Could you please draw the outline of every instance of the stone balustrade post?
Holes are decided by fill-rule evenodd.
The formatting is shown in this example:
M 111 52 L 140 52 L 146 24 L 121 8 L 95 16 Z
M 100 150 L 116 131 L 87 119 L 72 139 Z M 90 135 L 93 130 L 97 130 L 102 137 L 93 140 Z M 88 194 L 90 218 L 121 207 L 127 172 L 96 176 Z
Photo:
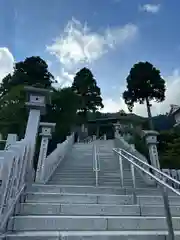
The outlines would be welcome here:
M 30 182 L 34 181 L 33 170 L 33 160 L 35 151 L 36 141 L 39 125 L 40 120 L 40 116 L 45 114 L 46 112 L 46 104 L 51 102 L 50 101 L 50 97 L 49 90 L 45 89 L 27 86 L 26 85 L 25 90 L 27 93 L 27 100 L 26 105 L 29 110 L 29 115 L 26 129 L 25 134 L 25 140 L 26 138 L 29 142 L 30 146 L 30 151 L 29 160 L 27 168 L 26 181 Z
M 12 144 L 16 142 L 18 139 L 18 138 L 17 134 L 8 134 L 6 141 L 5 148 L 6 149 Z
M 49 140 L 52 136 L 52 132 L 54 131 L 56 123 L 48 123 L 42 122 L 40 123 L 41 131 L 40 136 L 42 136 L 41 144 L 40 149 L 39 157 L 38 160 L 38 164 L 36 174 L 36 178 L 35 182 L 38 183 L 43 183 L 44 174 L 44 170 L 45 162 L 47 155 L 47 151 Z
M 147 131 L 144 131 L 144 133 L 146 140 L 149 150 L 149 155 L 151 163 L 151 165 L 159 169 L 160 169 L 159 156 L 158 158 L 157 143 L 158 145 L 157 137 L 159 134 L 158 132 L 151 130 Z
M 121 124 L 118 123 L 114 124 L 115 132 L 115 137 L 117 137 L 119 135 L 120 125 Z

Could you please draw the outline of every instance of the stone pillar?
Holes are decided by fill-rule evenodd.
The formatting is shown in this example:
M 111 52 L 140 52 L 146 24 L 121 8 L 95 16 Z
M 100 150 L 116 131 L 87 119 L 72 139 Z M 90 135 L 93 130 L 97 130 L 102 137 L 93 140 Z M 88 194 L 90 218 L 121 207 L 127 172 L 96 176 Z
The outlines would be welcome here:
M 28 181 L 32 181 L 33 175 L 33 159 L 35 151 L 36 141 L 36 137 L 37 137 L 40 119 L 40 115 L 44 115 L 46 111 L 46 104 L 50 102 L 49 94 L 49 90 L 38 88 L 31 87 L 27 86 L 25 89 L 27 93 L 28 101 L 26 102 L 26 106 L 27 106 L 29 110 L 29 114 L 25 135 L 25 139 L 28 139 L 30 146 L 31 150 L 30 151 L 29 160 L 27 168 L 28 170 L 28 174 L 26 174 L 26 180 Z
M 117 137 L 119 135 L 120 125 L 121 124 L 118 123 L 114 124 L 115 132 L 115 137 Z
M 39 156 L 38 161 L 38 165 L 36 173 L 36 180 L 34 180 L 38 183 L 43 183 L 44 172 L 44 168 L 45 162 L 47 155 L 47 151 L 49 139 L 51 139 L 52 135 L 53 130 L 54 132 L 55 126 L 57 124 L 53 123 L 46 123 L 42 122 L 40 123 L 41 131 L 40 136 L 42 136 L 42 138 L 41 143 Z
M 99 132 L 99 125 L 97 125 L 96 133 L 97 139 L 100 137 L 99 134 L 100 130 Z
M 158 132 L 151 130 L 149 131 L 144 131 L 144 133 L 146 140 L 149 150 L 149 154 L 151 163 L 151 165 L 159 169 L 160 169 L 160 165 L 159 160 L 157 148 L 157 137 L 159 134 Z
M 96 139 L 96 135 L 93 135 L 92 138 L 94 142 Z
M 18 139 L 18 138 L 17 134 L 8 134 L 5 146 L 5 150 L 6 149 L 12 144 L 15 143 Z

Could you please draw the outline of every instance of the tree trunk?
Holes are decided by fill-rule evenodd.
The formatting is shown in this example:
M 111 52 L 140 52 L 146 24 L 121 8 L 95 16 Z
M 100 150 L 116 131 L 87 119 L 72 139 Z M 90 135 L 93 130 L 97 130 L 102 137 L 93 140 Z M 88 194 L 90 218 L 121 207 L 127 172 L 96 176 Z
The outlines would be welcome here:
M 151 108 L 150 110 L 151 104 L 150 106 L 149 100 L 150 99 L 146 98 L 146 103 L 147 107 L 148 117 L 149 126 L 150 130 L 154 130 L 154 127 L 152 119 Z

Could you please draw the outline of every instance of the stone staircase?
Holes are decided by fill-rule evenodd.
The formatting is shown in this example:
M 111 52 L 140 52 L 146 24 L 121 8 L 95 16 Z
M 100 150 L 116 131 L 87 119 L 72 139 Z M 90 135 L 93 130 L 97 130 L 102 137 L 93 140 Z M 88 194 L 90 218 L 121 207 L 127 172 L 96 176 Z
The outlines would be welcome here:
M 51 179 L 50 179 L 48 184 L 52 184 L 73 185 L 82 185 L 82 181 L 83 181 L 83 185 L 88 185 L 92 186 L 95 185 L 95 179 L 93 171 L 93 163 L 92 159 L 93 155 L 93 144 L 91 143 L 75 143 L 73 147 L 71 152 L 69 152 L 63 162 L 59 166 L 56 170 Z
M 47 184 L 43 185 L 34 184 L 27 189 L 25 195 L 25 199 L 16 210 L 15 215 L 11 217 L 8 223 L 8 233 L 4 239 L 13 240 L 23 240 L 27 239 L 32 240 L 85 240 L 89 239 L 96 240 L 115 240 L 119 239 L 124 240 L 167 240 L 167 226 L 164 212 L 163 201 L 160 189 L 147 186 L 138 174 L 136 175 L 138 184 L 136 189 L 132 189 L 132 183 L 129 165 L 125 162 L 124 167 L 125 184 L 123 189 L 120 186 L 119 169 L 118 160 L 112 151 L 113 145 L 113 140 L 107 141 L 96 141 L 99 157 L 101 170 L 99 174 L 99 187 L 95 187 L 95 176 L 92 170 L 93 166 L 92 161 L 92 149 L 93 143 L 89 144 L 75 144 L 72 150 L 57 169 Z M 176 240 L 180 239 L 180 199 L 174 193 L 169 193 L 169 197 L 173 219 L 173 224 L 176 236 Z M 133 195 L 134 191 L 137 195 L 137 202 L 135 205 Z
M 92 163 L 93 155 L 93 146 L 94 142 L 89 143 L 78 143 L 74 145 L 72 151 L 68 155 L 65 160 L 56 170 L 49 182 L 49 184 L 75 185 L 82 185 L 82 179 L 83 181 L 83 185 L 95 186 L 95 175 L 93 171 L 92 172 L 93 166 L 93 161 Z M 99 158 L 100 165 L 99 180 L 99 186 L 120 186 L 119 161 L 117 157 L 112 150 L 114 147 L 114 140 L 98 140 L 96 142 L 97 150 Z M 133 186 L 129 162 L 125 161 L 123 162 L 124 178 L 124 186 L 131 187 Z M 145 183 L 139 174 L 135 171 L 136 179 L 136 183 L 137 187 L 145 188 L 146 184 Z
M 30 239 L 35 240 L 48 239 L 52 240 L 63 239 L 71 239 L 75 240 L 90 239 L 105 239 L 103 240 L 118 239 L 128 240 L 141 239 L 143 240 L 148 239 L 166 239 L 167 231 L 166 220 L 164 216 L 164 210 L 159 189 L 153 189 L 147 192 L 147 189 L 136 189 L 138 196 L 138 203 L 133 205 L 133 189 L 111 188 L 107 187 L 77 186 L 45 185 L 34 185 L 27 190 L 25 203 L 21 203 L 19 213 L 10 219 L 8 226 L 9 231 L 14 231 L 7 235 L 7 239 L 17 240 L 20 239 Z M 180 230 L 180 213 L 179 198 L 174 195 L 170 196 L 171 208 L 173 216 L 173 223 L 176 230 Z M 180 239 L 177 235 L 176 239 Z

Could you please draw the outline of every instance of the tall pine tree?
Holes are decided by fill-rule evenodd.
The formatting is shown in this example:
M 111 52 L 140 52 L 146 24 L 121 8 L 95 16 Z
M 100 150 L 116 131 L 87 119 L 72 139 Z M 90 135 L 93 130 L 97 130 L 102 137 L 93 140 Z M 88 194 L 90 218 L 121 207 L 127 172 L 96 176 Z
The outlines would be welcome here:
M 86 119 L 88 110 L 89 111 L 93 111 L 94 112 L 98 110 L 99 108 L 103 108 L 104 107 L 102 101 L 101 93 L 100 89 L 97 85 L 97 83 L 91 71 L 87 68 L 83 68 L 78 72 L 74 78 L 74 83 L 73 81 L 72 87 L 73 91 L 79 96 L 80 106 L 79 110 L 83 115 L 85 119 L 84 120 Z

